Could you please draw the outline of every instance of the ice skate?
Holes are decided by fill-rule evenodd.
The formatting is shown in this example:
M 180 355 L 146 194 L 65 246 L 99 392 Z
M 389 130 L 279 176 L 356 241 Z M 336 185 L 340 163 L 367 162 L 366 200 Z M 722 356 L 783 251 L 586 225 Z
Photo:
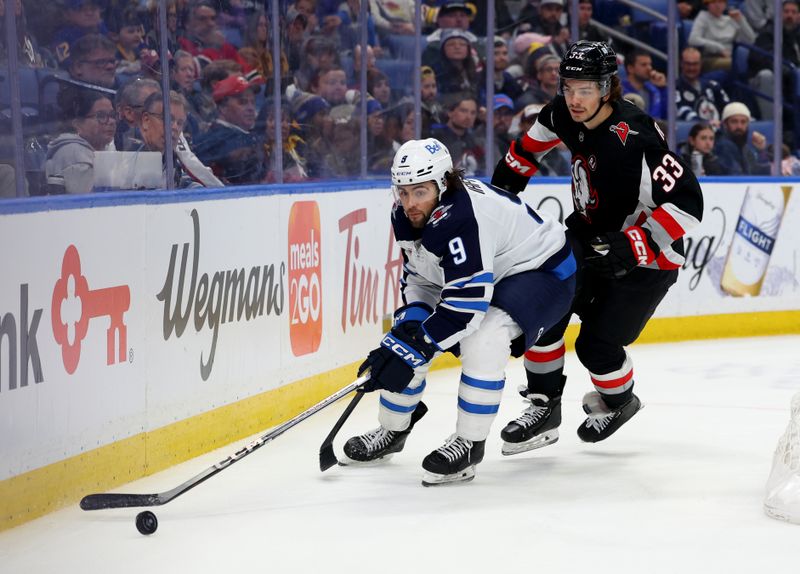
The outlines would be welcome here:
M 409 427 L 402 431 L 393 431 L 386 429 L 381 426 L 366 433 L 348 439 L 343 448 L 345 458 L 338 463 L 343 466 L 354 465 L 368 465 L 379 464 L 390 459 L 393 454 L 403 450 L 405 442 L 414 426 L 427 412 L 427 406 L 421 401 L 412 415 Z
M 644 407 L 636 395 L 632 395 L 628 401 L 616 409 L 612 409 L 607 406 L 599 392 L 593 391 L 584 395 L 583 404 L 583 409 L 589 415 L 577 432 L 580 439 L 585 442 L 599 442 L 609 437 L 631 418 L 635 413 Z
M 378 464 L 387 460 L 395 453 L 402 451 L 410 430 L 400 431 L 392 431 L 379 427 L 364 434 L 350 438 L 345 444 L 343 448 L 345 459 L 339 463 L 344 466 L 353 465 L 363 465 Z
M 432 486 L 460 482 L 467 482 L 473 479 L 475 475 L 475 465 L 481 462 L 484 456 L 485 441 L 471 441 L 454 434 L 446 440 L 444 445 L 435 450 L 425 457 L 422 464 L 425 471 L 422 482 L 423 486 Z
M 557 427 L 561 424 L 561 396 L 550 398 L 544 395 L 529 393 L 527 387 L 523 386 L 518 391 L 530 404 L 518 418 L 508 423 L 501 432 L 501 437 L 504 441 L 501 451 L 503 455 L 512 455 L 540 448 L 558 441 L 559 435 Z

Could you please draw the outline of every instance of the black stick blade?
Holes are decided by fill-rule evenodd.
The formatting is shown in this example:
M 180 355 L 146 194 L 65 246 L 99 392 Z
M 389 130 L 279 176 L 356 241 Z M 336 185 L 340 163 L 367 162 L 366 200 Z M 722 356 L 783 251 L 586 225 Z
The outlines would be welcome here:
M 328 445 L 324 446 L 320 449 L 319 457 L 320 467 L 321 472 L 324 472 L 330 468 L 338 464 L 338 460 L 334 452 L 333 444 Z
M 99 493 L 101 494 L 91 494 L 84 497 L 80 502 L 80 508 L 86 511 L 115 508 L 158 506 L 166 503 L 159 495 L 151 494 Z
M 363 390 L 359 389 L 339 418 L 330 432 L 321 445 L 319 454 L 320 462 L 320 469 L 322 473 L 338 463 L 333 447 L 333 441 L 338 432 L 365 394 Z

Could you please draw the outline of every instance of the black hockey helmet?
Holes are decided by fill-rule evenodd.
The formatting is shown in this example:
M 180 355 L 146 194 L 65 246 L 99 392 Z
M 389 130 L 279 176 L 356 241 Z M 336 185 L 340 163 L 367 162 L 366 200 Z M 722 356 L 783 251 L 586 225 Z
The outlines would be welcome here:
M 602 94 L 606 95 L 610 87 L 610 78 L 617 73 L 617 60 L 615 51 L 606 43 L 594 41 L 581 40 L 570 46 L 561 63 L 559 71 L 561 80 L 570 79 L 597 81 L 600 85 Z

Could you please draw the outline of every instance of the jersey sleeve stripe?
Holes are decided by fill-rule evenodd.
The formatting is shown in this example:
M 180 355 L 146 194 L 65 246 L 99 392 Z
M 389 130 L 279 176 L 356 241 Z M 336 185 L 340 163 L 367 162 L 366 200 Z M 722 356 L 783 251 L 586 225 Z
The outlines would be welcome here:
M 479 272 L 479 273 L 471 277 L 459 279 L 454 281 L 452 281 L 445 286 L 447 288 L 461 288 L 467 285 L 482 284 L 492 284 L 494 280 L 493 272 Z
M 521 141 L 523 149 L 531 153 L 535 153 L 547 151 L 559 144 L 561 141 L 556 134 L 548 129 L 537 121 L 526 134 L 524 134 Z
M 459 301 L 450 299 L 442 301 L 441 305 L 455 310 L 470 310 L 483 312 L 487 311 L 490 304 L 488 301 Z
M 685 230 L 676 219 L 668 210 L 666 205 L 662 205 L 653 212 L 651 216 L 669 235 L 673 240 L 677 239 L 685 234 Z
M 483 285 L 477 285 L 458 289 L 456 288 L 447 288 L 442 291 L 441 298 L 445 300 L 453 298 L 458 299 L 482 299 L 486 298 L 486 292 L 487 286 Z
M 666 270 L 672 270 L 680 268 L 684 261 L 684 258 L 670 248 L 661 252 L 655 261 L 655 262 L 659 269 Z M 678 259 L 681 261 L 673 261 L 670 259 Z

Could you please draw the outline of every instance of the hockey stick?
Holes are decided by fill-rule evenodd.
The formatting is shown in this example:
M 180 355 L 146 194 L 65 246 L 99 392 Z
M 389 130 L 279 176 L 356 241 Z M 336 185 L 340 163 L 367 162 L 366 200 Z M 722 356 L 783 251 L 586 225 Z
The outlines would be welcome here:
M 324 440 L 320 447 L 319 457 L 320 467 L 320 471 L 323 472 L 339 463 L 334 451 L 333 446 L 333 440 L 345 422 L 363 397 L 365 392 L 359 389 L 331 430 Z
M 175 488 L 161 493 L 149 494 L 107 493 L 92 494 L 85 496 L 79 504 L 82 509 L 87 511 L 111 508 L 158 506 L 166 504 L 210 478 L 284 433 L 289 429 L 363 385 L 368 380 L 366 376 L 359 378 L 335 393 L 250 443 L 220 462 L 208 468 Z
M 320 470 L 323 472 L 329 468 L 339 463 L 332 446 L 333 439 L 365 393 L 362 391 L 357 391 L 358 394 L 353 398 L 348 406 L 334 426 L 329 434 L 323 442 L 320 448 Z M 411 430 L 417 422 L 426 414 L 428 409 L 424 402 L 420 401 L 413 412 L 411 418 L 410 424 L 407 430 Z

